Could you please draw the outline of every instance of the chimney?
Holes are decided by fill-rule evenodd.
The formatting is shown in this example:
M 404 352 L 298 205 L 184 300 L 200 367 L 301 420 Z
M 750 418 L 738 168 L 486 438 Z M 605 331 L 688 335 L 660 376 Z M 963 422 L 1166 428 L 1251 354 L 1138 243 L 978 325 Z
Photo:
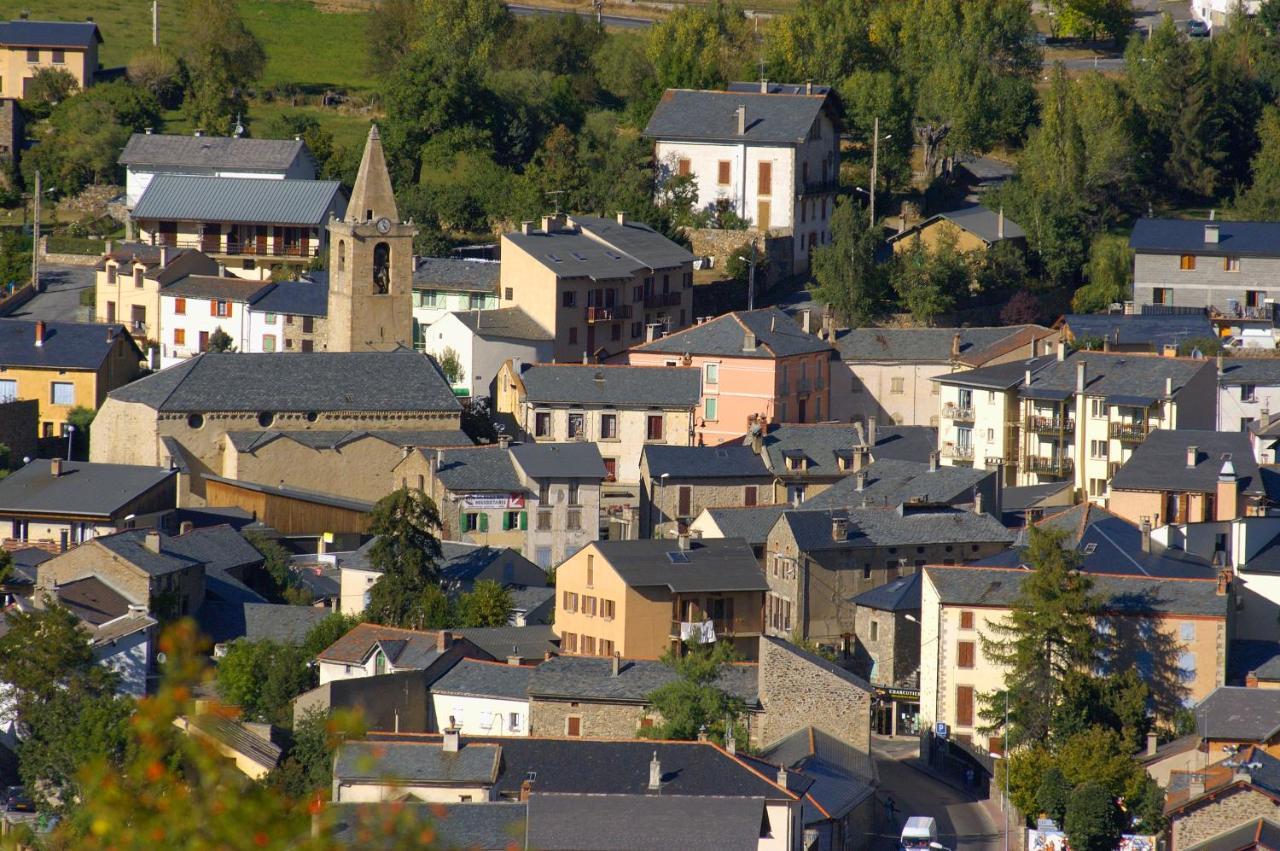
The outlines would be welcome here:
M 227 268 L 224 263 L 219 263 L 217 267 L 217 277 L 221 278 L 225 278 L 228 276 L 227 272 Z
M 848 530 L 846 517 L 836 516 L 832 516 L 832 540 L 837 542 L 846 540 Z
M 1265 430 L 1269 427 L 1271 416 L 1268 408 L 1264 408 L 1260 411 L 1259 426 L 1260 430 Z
M 697 741 L 704 743 L 708 741 L 708 735 L 706 726 L 702 725 L 699 729 L 697 735 Z
M 1141 542 L 1141 552 L 1149 554 L 1151 551 L 1151 522 L 1149 517 L 1145 516 L 1141 518 L 1140 528 Z
M 153 127 L 146 127 L 145 126 L 144 131 L 146 135 L 152 135 L 153 131 Z
M 877 444 L 877 430 L 878 418 L 874 415 L 867 417 L 867 427 L 866 444 L 872 451 Z
M 1220 226 L 1215 223 L 1213 224 L 1206 224 L 1204 228 L 1204 242 L 1207 244 L 1215 244 L 1219 243 L 1220 231 Z
M 1198 447 L 1194 445 L 1189 445 L 1186 449 L 1186 467 L 1193 468 L 1196 466 L 1198 459 Z
M 194 137 L 203 137 L 204 133 L 203 128 L 198 128 L 194 130 Z
M 528 802 L 533 786 L 533 781 L 526 779 L 521 782 L 519 794 L 519 800 L 526 803 Z
M 659 326 L 651 323 L 646 326 L 646 342 L 653 342 L 657 337 L 657 330 Z
M 35 324 L 35 334 L 34 345 L 41 348 L 44 344 L 46 327 L 44 320 L 37 320 Z
M 984 502 L 982 493 L 979 491 L 975 491 L 973 501 L 973 512 L 979 515 L 984 513 Z
M 160 265 L 162 268 L 167 267 L 172 259 L 172 248 L 169 246 L 161 246 L 160 251 Z
M 1001 205 L 998 212 L 997 227 L 997 240 L 1003 240 L 1005 236 L 1005 220 L 1003 208 Z
M 867 462 L 867 458 L 869 455 L 869 448 L 865 445 L 859 444 L 852 447 L 852 471 L 856 473 L 862 471 Z
M 727 737 L 726 735 L 725 750 L 731 755 L 736 755 L 736 739 L 731 732 Z
M 958 331 L 953 334 L 951 345 L 951 352 L 950 356 L 952 360 L 958 360 L 961 352 L 961 345 L 962 337 L 961 333 Z
M 106 342 L 109 344 L 113 342 L 116 337 L 117 331 L 117 326 L 113 325 L 109 325 L 106 329 Z
M 522 659 L 518 654 L 511 654 L 506 657 L 507 665 L 515 667 L 520 667 Z
M 649 782 L 648 786 L 649 790 L 654 791 L 660 790 L 662 777 L 661 765 L 655 749 L 649 767 Z
M 812 333 L 811 326 L 811 310 L 806 309 L 802 311 L 802 328 L 805 333 L 808 334 Z
M 1167 376 L 1165 380 L 1165 396 L 1168 398 L 1172 398 L 1174 392 L 1173 383 L 1173 379 L 1171 376 Z
M 767 79 L 763 78 L 760 81 L 760 94 L 768 94 L 768 83 Z
M 1067 343 L 1063 340 L 1060 339 L 1057 344 L 1057 360 L 1061 362 L 1066 360 L 1067 347 Z
M 823 329 L 822 338 L 829 342 L 834 339 L 834 315 L 829 309 L 824 312 L 823 319 Z
M 448 753 L 455 753 L 459 752 L 461 746 L 460 737 L 460 729 L 455 726 L 451 726 L 443 730 L 443 752 Z
M 785 790 L 787 787 L 787 769 L 783 766 L 779 766 L 776 778 L 776 784 Z
M 746 134 L 746 109 L 745 105 L 740 105 L 736 111 L 737 125 L 737 135 L 742 136 Z
M 743 351 L 746 352 L 754 352 L 757 347 L 756 335 L 751 331 L 749 330 L 744 332 Z
M 1223 464 L 1218 477 L 1216 488 L 1215 513 L 1214 521 L 1229 521 L 1237 519 L 1239 515 L 1239 479 L 1230 460 L 1226 460 Z
M 150 553 L 159 554 L 161 550 L 160 539 L 160 535 L 158 531 L 154 530 L 150 530 L 145 533 L 144 540 L 144 546 Z
M 776 330 L 776 314 L 770 317 L 770 332 L 775 334 Z
M 867 474 L 865 470 L 859 470 L 855 475 L 855 487 L 856 491 L 861 492 L 865 490 L 867 482 Z
M 805 81 L 805 95 L 813 95 L 813 82 L 810 78 Z
M 1087 383 L 1087 363 L 1083 360 L 1078 360 L 1076 367 L 1076 392 L 1083 394 Z
M 534 222 L 530 221 L 522 221 L 520 224 L 520 231 L 522 235 L 528 235 L 532 234 Z
M 1158 747 L 1158 736 L 1153 730 L 1152 732 L 1148 732 L 1146 740 L 1146 756 L 1153 756 L 1156 754 Z
M 441 630 L 437 632 L 436 644 L 438 652 L 443 652 L 449 649 L 453 643 L 453 637 L 451 632 L 447 630 Z
M 50 460 L 50 473 L 52 477 L 57 478 L 62 474 L 62 460 L 59 458 L 55 458 Z
M 690 547 L 690 534 L 687 530 L 678 532 L 677 537 L 678 549 L 681 551 L 688 551 Z
M 620 670 L 620 652 L 615 651 L 611 659 L 611 676 L 615 678 L 619 676 Z
M 1192 800 L 1203 795 L 1205 790 L 1205 779 L 1203 774 L 1195 773 L 1190 775 L 1187 788 L 1188 794 L 1188 800 Z
M 750 445 L 754 454 L 758 455 L 762 454 L 763 430 L 758 423 L 750 430 Z
M 188 534 L 194 530 L 194 523 L 191 521 L 182 521 L 179 525 L 179 534 L 184 535 Z
M 1033 383 L 1033 376 L 1032 371 L 1029 367 L 1025 370 L 1024 379 L 1024 385 L 1029 386 Z
M 937 472 L 939 465 L 939 452 L 936 450 L 931 450 L 928 457 L 929 472 Z
M 588 365 L 590 362 L 590 357 L 587 351 L 584 350 L 582 357 L 582 361 L 581 361 L 583 365 Z
M 1217 575 L 1217 581 L 1216 594 L 1219 596 L 1225 596 L 1229 590 L 1232 573 L 1229 568 L 1222 568 Z
M 617 211 L 616 216 L 616 220 L 618 225 L 626 225 L 628 221 L 626 211 Z
M 550 234 L 558 224 L 557 217 L 553 215 L 545 215 L 541 217 L 541 229 L 546 233 Z
M 1217 373 L 1219 377 L 1223 376 L 1224 372 L 1224 358 L 1222 354 L 1218 354 L 1216 357 L 1216 365 Z
M 499 448 L 505 450 L 509 448 L 511 440 L 511 436 L 505 433 L 498 435 L 497 441 Z

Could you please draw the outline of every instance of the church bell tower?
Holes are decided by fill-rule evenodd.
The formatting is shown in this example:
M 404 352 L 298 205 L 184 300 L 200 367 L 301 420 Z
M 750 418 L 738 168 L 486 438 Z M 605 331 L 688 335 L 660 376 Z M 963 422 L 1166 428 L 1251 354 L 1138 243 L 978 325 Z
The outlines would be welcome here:
M 377 126 L 371 126 L 355 183 L 344 219 L 331 218 L 327 226 L 329 240 L 327 342 L 327 351 L 389 351 L 399 346 L 412 347 L 412 291 L 414 226 L 400 221 Z

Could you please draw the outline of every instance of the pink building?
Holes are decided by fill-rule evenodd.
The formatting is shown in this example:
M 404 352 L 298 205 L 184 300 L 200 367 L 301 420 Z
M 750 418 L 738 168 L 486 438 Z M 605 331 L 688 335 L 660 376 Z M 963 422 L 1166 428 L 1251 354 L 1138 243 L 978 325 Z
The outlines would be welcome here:
M 775 307 L 729 313 L 634 348 L 628 354 L 628 363 L 639 365 L 697 366 L 702 373 L 702 398 L 695 425 L 698 445 L 717 445 L 746 434 L 751 416 L 758 416 L 771 423 L 812 423 L 830 419 L 830 364 L 836 350 Z

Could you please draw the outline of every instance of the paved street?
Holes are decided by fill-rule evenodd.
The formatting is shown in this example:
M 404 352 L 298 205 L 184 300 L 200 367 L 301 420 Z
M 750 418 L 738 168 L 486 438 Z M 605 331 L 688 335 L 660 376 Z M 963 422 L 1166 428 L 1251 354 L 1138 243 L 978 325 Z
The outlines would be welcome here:
M 602 16 L 602 21 L 605 26 L 632 29 L 644 29 L 650 27 L 654 23 L 653 19 L 625 16 L 611 15 L 606 14 Z M 520 5 L 507 3 L 507 6 L 513 16 L 556 15 L 564 14 L 573 10 Z M 572 13 L 595 20 L 595 11 L 584 10 Z
M 898 832 L 906 818 L 916 815 L 934 817 L 937 821 L 940 843 L 953 851 L 998 851 L 1004 847 L 1002 825 L 990 815 L 986 805 L 937 780 L 905 762 L 916 757 L 918 745 L 915 739 L 890 740 L 876 736 L 871 744 L 881 783 L 876 797 L 882 804 L 889 797 L 893 798 L 898 812 L 897 825 Z M 896 835 L 885 825 L 872 847 L 878 851 L 889 851 L 896 848 Z
M 94 269 L 90 266 L 43 265 L 41 269 L 41 280 L 45 286 L 45 292 L 39 294 L 9 315 L 16 318 L 41 319 L 52 321 L 76 321 L 82 317 L 79 306 L 79 297 L 81 290 L 94 286 Z

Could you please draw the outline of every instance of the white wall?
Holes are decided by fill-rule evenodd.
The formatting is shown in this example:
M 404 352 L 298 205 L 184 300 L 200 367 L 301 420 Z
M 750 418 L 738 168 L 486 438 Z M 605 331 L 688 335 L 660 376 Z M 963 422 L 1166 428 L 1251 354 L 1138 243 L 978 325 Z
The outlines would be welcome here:
M 795 150 L 789 147 L 758 146 L 735 144 L 658 141 L 655 148 L 656 157 L 666 176 L 675 176 L 679 159 L 690 159 L 690 170 L 698 193 L 696 204 L 697 209 L 709 209 L 722 199 L 728 200 L 736 213 L 752 222 L 757 229 L 790 228 L 794 224 L 792 216 L 796 177 Z M 758 207 L 758 162 L 772 161 L 770 222 L 756 222 Z M 719 185 L 719 161 L 730 161 L 730 183 L 726 186 Z
M 245 344 L 241 351 L 256 353 L 272 351 L 277 352 L 282 352 L 286 351 L 284 343 L 284 316 L 280 314 L 270 314 L 249 308 L 248 312 L 248 323 Z M 270 337 L 274 343 L 274 348 L 268 348 L 265 340 Z
M 117 672 L 120 676 L 117 692 L 138 698 L 145 696 L 147 692 L 147 678 L 151 656 L 151 640 L 154 627 L 141 629 L 112 643 L 95 648 L 95 658 L 107 667 Z
M 230 336 L 237 351 L 250 351 L 248 344 L 249 321 L 247 302 L 230 301 L 228 316 L 211 316 L 211 300 L 186 297 L 184 314 L 176 314 L 175 307 L 178 297 L 161 294 L 160 301 L 161 369 L 166 368 L 193 356 L 200 351 L 199 340 L 201 332 L 206 332 L 211 336 L 219 328 Z M 179 346 L 174 344 L 174 331 L 180 328 L 185 330 L 185 343 Z
M 476 296 L 481 303 L 480 309 L 496 309 L 499 305 L 496 291 L 491 293 L 456 292 L 432 289 L 415 289 L 413 296 L 413 317 L 424 329 L 451 312 L 475 310 L 472 301 L 472 296 Z M 428 306 L 426 302 L 428 294 L 435 297 L 434 306 Z
M 1280 415 L 1280 386 L 1255 384 L 1251 402 L 1242 399 L 1242 386 L 1237 385 L 1220 385 L 1218 389 L 1218 401 L 1217 430 L 1232 432 L 1241 431 L 1241 419 L 1257 420 L 1261 418 L 1261 410 L 1266 409 L 1273 415 Z
M 340 663 L 321 661 L 318 666 L 319 672 L 319 686 L 337 680 L 354 679 L 373 676 L 374 672 L 372 657 L 365 665 L 356 664 L 346 665 Z
M 457 352 L 462 371 L 458 386 L 467 388 L 473 396 L 488 396 L 492 382 L 505 360 L 511 359 L 518 372 L 521 364 L 550 361 L 554 354 L 554 341 L 537 341 L 486 339 L 479 337 L 453 313 L 447 313 L 423 331 L 423 343 L 425 351 L 439 358 L 448 347 Z
M 169 167 L 132 166 L 127 169 L 126 182 L 126 203 L 128 208 L 133 208 L 156 174 L 164 174 L 273 179 L 298 179 L 313 180 L 317 177 L 312 163 L 309 157 L 299 156 L 287 170 L 216 169 L 185 166 L 168 168 Z
M 441 727 L 447 726 L 451 715 L 464 736 L 529 736 L 529 705 L 527 700 L 513 700 L 490 697 L 478 697 L 433 693 L 431 697 L 435 719 Z M 518 717 L 517 725 L 512 726 L 510 722 L 513 713 Z
M 361 783 L 348 786 L 335 781 L 334 792 L 334 802 L 344 802 L 371 803 L 398 800 L 406 794 L 420 801 L 432 803 L 448 803 L 464 801 L 473 801 L 480 802 L 489 800 L 488 791 L 485 787 L 418 786 L 398 784 Z
M 367 606 L 367 597 L 369 590 L 381 575 L 378 571 L 357 569 L 343 566 L 340 571 L 340 582 L 339 613 L 346 615 L 359 615 Z

